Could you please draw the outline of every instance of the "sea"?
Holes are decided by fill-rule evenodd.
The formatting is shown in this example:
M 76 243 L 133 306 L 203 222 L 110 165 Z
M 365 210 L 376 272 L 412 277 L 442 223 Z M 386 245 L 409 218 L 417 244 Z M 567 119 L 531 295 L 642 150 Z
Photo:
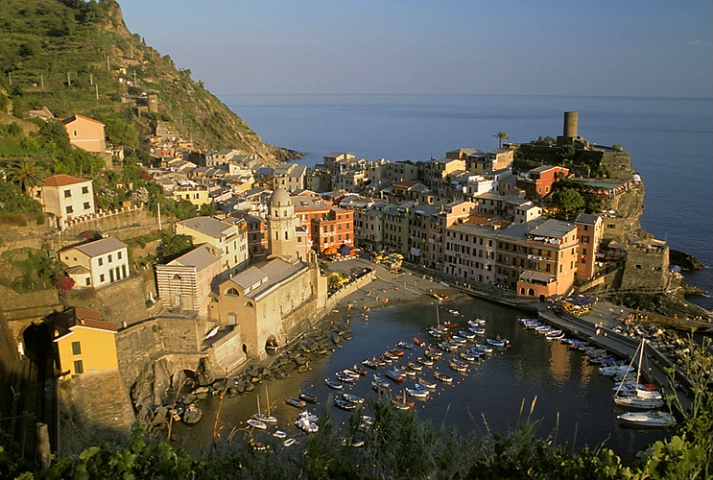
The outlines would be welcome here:
M 498 148 L 497 132 L 506 132 L 509 142 L 526 143 L 539 137 L 562 135 L 564 111 L 579 111 L 579 135 L 594 144 L 609 145 L 620 144 L 630 155 L 633 166 L 645 182 L 646 193 L 641 221 L 643 229 L 668 242 L 670 247 L 693 255 L 709 268 L 702 271 L 685 273 L 686 282 L 713 294 L 713 187 L 713 98 L 693 98 L 426 94 L 359 94 L 339 95 L 253 94 L 219 94 L 220 99 L 250 125 L 266 143 L 303 152 L 305 156 L 296 162 L 310 167 L 322 161 L 322 156 L 332 152 L 348 152 L 369 160 L 377 159 L 422 161 L 444 157 L 446 152 L 464 147 L 474 147 L 486 152 Z M 690 301 L 711 310 L 713 305 L 712 297 L 690 297 Z
M 497 132 L 506 132 L 511 142 L 527 142 L 540 136 L 556 136 L 562 133 L 564 111 L 579 111 L 579 134 L 591 142 L 605 145 L 620 144 L 630 153 L 635 168 L 646 184 L 645 210 L 641 220 L 644 229 L 669 242 L 669 246 L 697 256 L 709 269 L 685 275 L 688 282 L 708 291 L 713 291 L 711 201 L 713 130 L 712 99 L 603 97 L 464 95 L 245 95 L 225 94 L 218 96 L 240 116 L 268 143 L 304 152 L 298 163 L 311 166 L 322 161 L 322 156 L 331 152 L 351 152 L 361 158 L 420 161 L 445 156 L 446 151 L 472 146 L 486 152 L 498 148 Z M 464 375 L 453 373 L 445 363 L 422 372 L 431 381 L 433 368 L 455 376 L 453 387 L 439 384 L 431 399 L 416 403 L 417 416 L 437 426 L 453 427 L 464 434 L 509 431 L 525 420 L 538 422 L 538 437 L 576 448 L 611 448 L 629 464 L 641 450 L 667 435 L 665 431 L 622 428 L 612 397 L 613 381 L 599 374 L 583 354 L 529 332 L 517 324 L 522 312 L 474 298 L 441 304 L 440 319 L 465 323 L 465 318 L 485 318 L 488 336 L 501 335 L 511 340 L 511 347 L 493 354 Z M 357 313 L 352 315 L 353 340 L 341 343 L 332 354 L 312 362 L 310 371 L 260 385 L 250 394 L 224 400 L 222 406 L 214 396 L 201 403 L 205 418 L 194 426 L 177 425 L 173 431 L 177 444 L 191 451 L 208 451 L 215 435 L 221 440 L 254 438 L 266 442 L 277 427 L 303 443 L 305 436 L 293 426 L 298 410 L 283 403 L 286 397 L 308 392 L 318 396 L 319 404 L 308 408 L 319 416 L 328 408 L 339 426 L 348 423 L 348 415 L 330 404 L 336 394 L 323 383 L 337 372 L 416 336 L 426 340 L 425 327 L 438 318 L 434 304 L 397 305 L 370 312 L 367 321 Z M 266 432 L 252 432 L 245 423 L 261 401 L 263 412 L 269 400 L 271 412 L 279 421 Z M 368 379 L 362 379 L 347 390 L 374 402 Z M 711 309 L 710 298 L 695 298 L 696 302 Z M 393 385 L 392 394 L 401 395 L 404 387 Z M 416 358 L 416 349 L 405 356 Z

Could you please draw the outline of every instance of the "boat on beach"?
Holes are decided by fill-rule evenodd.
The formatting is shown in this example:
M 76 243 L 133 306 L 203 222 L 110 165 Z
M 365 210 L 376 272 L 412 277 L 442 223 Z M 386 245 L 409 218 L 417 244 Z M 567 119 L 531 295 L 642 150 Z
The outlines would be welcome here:
M 303 400 L 293 397 L 288 397 L 285 401 L 286 404 L 297 408 L 303 408 L 306 406 L 306 402 Z

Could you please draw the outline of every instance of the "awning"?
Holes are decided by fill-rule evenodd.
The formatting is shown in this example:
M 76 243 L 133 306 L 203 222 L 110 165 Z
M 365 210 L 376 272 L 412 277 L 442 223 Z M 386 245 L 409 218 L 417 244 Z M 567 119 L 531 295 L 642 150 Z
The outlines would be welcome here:
M 552 282 L 555 280 L 552 276 L 545 273 L 530 271 L 524 271 L 520 276 L 519 281 L 534 283 L 547 284 Z

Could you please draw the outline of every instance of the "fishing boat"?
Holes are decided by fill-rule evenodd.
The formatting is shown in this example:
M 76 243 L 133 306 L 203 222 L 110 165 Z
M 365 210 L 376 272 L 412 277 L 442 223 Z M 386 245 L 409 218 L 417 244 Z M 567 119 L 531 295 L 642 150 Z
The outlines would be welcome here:
M 397 383 L 399 383 L 403 381 L 404 372 L 399 369 L 389 369 L 385 374 L 386 377 Z
M 344 369 L 341 373 L 355 380 L 360 378 L 360 374 L 350 369 Z
M 451 328 L 457 328 L 458 326 L 459 325 L 455 322 L 449 321 L 445 322 L 444 322 L 441 324 L 442 326 L 450 329 Z
M 362 366 L 363 365 L 368 368 L 372 369 L 376 369 L 377 368 L 377 364 L 373 361 L 368 359 L 362 362 Z
M 382 356 L 382 358 L 386 360 L 387 359 L 393 362 L 394 361 L 398 360 L 400 357 L 401 356 L 397 355 L 391 351 L 386 351 Z
M 430 328 L 427 331 L 428 334 L 435 338 L 441 338 L 443 335 L 440 331 Z
M 659 411 L 649 411 L 645 412 L 629 412 L 617 416 L 621 421 L 629 425 L 634 425 L 644 427 L 654 427 L 658 428 L 671 426 L 676 423 L 675 417 L 670 413 Z
M 382 377 L 379 375 L 374 375 L 373 378 L 374 382 L 386 388 L 390 388 L 390 383 Z
M 450 384 L 452 383 L 453 379 L 452 377 L 446 374 L 437 371 L 433 373 L 435 378 L 443 383 Z
M 637 367 L 637 373 L 635 383 L 635 387 L 632 393 L 626 395 L 622 393 L 625 383 L 623 379 L 614 395 L 614 400 L 617 405 L 629 408 L 642 409 L 646 410 L 659 408 L 663 406 L 664 402 L 660 392 L 653 390 L 648 390 L 640 387 L 640 379 L 646 339 L 642 339 L 637 351 L 632 359 L 632 365 L 638 351 L 639 359 Z
M 452 342 L 453 342 L 459 345 L 463 345 L 463 344 L 467 343 L 467 339 L 466 339 L 463 337 L 456 335 L 451 336 Z
M 409 350 L 413 348 L 413 346 L 407 342 L 401 341 L 397 343 L 397 347 L 398 347 L 404 350 Z
M 361 404 L 364 402 L 364 398 L 360 397 L 359 396 L 347 393 L 343 393 L 342 395 L 343 399 L 351 403 L 356 404 Z
M 403 398 L 396 398 L 392 399 L 392 402 L 395 407 L 400 410 L 407 410 L 415 405 L 414 404 L 413 402 L 407 402 L 406 399 L 406 394 L 404 391 Z
M 293 397 L 288 397 L 285 401 L 285 403 L 291 406 L 298 408 L 303 408 L 306 406 L 306 402 L 303 400 Z
M 255 418 L 251 418 L 247 420 L 247 424 L 252 427 L 255 428 L 265 430 L 267 429 L 267 425 L 263 422 L 259 420 L 253 419 Z
M 350 385 L 354 385 L 355 383 L 355 379 L 341 372 L 337 372 L 336 371 L 335 376 L 340 382 L 345 383 Z
M 310 415 L 307 411 L 302 411 L 295 422 L 295 426 L 301 430 L 307 433 L 316 433 L 318 430 L 318 426 Z
M 460 352 L 459 355 L 460 358 L 468 362 L 475 362 L 477 359 L 477 357 L 467 351 L 465 352 Z
M 273 434 L 274 437 L 280 439 L 285 439 L 287 435 L 286 432 L 280 430 L 276 430 Z
M 315 395 L 306 393 L 301 393 L 299 396 L 300 399 L 308 403 L 314 404 L 317 403 L 317 398 Z
M 343 389 L 343 385 L 339 383 L 333 381 L 329 379 L 325 379 L 325 384 L 330 388 L 336 390 L 341 390 Z
M 423 399 L 428 398 L 430 392 L 426 389 L 410 388 L 406 388 L 406 393 L 410 396 L 414 397 L 415 398 Z
M 476 318 L 477 319 L 468 320 L 468 323 L 469 327 L 480 327 L 484 326 L 486 322 L 484 319 L 480 319 Z
M 422 340 L 417 337 L 413 337 L 415 338 L 413 339 L 415 344 L 421 347 L 425 347 L 426 343 Z
M 469 327 L 469 329 L 473 334 L 478 335 L 485 335 L 486 331 L 487 330 L 483 327 Z
M 388 353 L 389 353 L 397 359 L 404 356 L 404 352 L 398 349 L 392 349 L 387 352 Z
M 354 410 L 355 409 L 357 405 L 356 404 L 340 398 L 335 398 L 334 403 L 338 408 L 348 411 Z
M 415 371 L 419 372 L 423 370 L 423 366 L 418 364 L 419 363 L 411 362 L 411 361 L 407 363 L 408 368 L 414 371 Z
M 416 373 L 416 371 L 410 368 L 406 365 L 401 365 L 399 368 L 403 375 L 411 377 L 415 377 Z
M 420 385 L 429 390 L 435 390 L 436 386 L 435 382 L 431 382 L 422 377 L 419 377 L 418 380 L 419 383 L 416 385 Z
M 501 340 L 491 338 L 487 338 L 489 339 L 486 339 L 487 344 L 491 345 L 496 347 L 503 348 L 506 346 L 505 342 Z
M 493 348 L 488 345 L 478 344 L 476 344 L 474 348 L 479 351 L 486 353 L 491 353 L 493 352 Z
M 472 340 L 471 341 L 475 339 L 475 333 L 461 330 L 458 332 L 459 336 L 460 336 L 468 340 Z
M 449 362 L 449 364 L 450 368 L 461 373 L 463 373 L 467 372 L 468 366 L 460 363 L 459 363 L 454 359 Z
M 417 362 L 425 366 L 433 366 L 434 363 L 432 359 L 422 357 L 418 357 L 417 360 Z
M 265 423 L 276 423 L 277 421 L 276 417 L 270 415 L 270 408 L 267 386 L 265 392 L 266 390 L 267 412 L 263 414 L 260 410 L 259 395 L 256 397 L 257 401 L 257 406 L 258 412 L 253 415 L 253 419 L 255 419 Z

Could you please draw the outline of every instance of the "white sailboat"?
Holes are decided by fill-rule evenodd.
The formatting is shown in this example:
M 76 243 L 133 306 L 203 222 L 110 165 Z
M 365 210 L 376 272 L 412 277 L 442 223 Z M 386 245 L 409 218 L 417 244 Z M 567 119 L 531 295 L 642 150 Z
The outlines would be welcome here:
M 664 403 L 662 396 L 660 392 L 647 390 L 640 387 L 640 377 L 643 360 L 644 349 L 646 340 L 643 338 L 638 350 L 639 354 L 639 359 L 637 369 L 637 373 L 634 391 L 630 394 L 623 395 L 622 388 L 625 383 L 623 379 L 614 395 L 614 400 L 616 404 L 623 407 L 641 409 L 653 409 L 662 407 Z M 636 356 L 636 351 L 633 359 L 632 357 L 632 365 Z
M 266 393 L 267 409 L 267 413 L 261 413 L 260 409 L 259 394 L 257 396 L 257 404 L 258 412 L 252 416 L 254 419 L 265 423 L 276 423 L 277 421 L 276 417 L 270 415 L 270 409 L 268 393 L 266 388 Z

